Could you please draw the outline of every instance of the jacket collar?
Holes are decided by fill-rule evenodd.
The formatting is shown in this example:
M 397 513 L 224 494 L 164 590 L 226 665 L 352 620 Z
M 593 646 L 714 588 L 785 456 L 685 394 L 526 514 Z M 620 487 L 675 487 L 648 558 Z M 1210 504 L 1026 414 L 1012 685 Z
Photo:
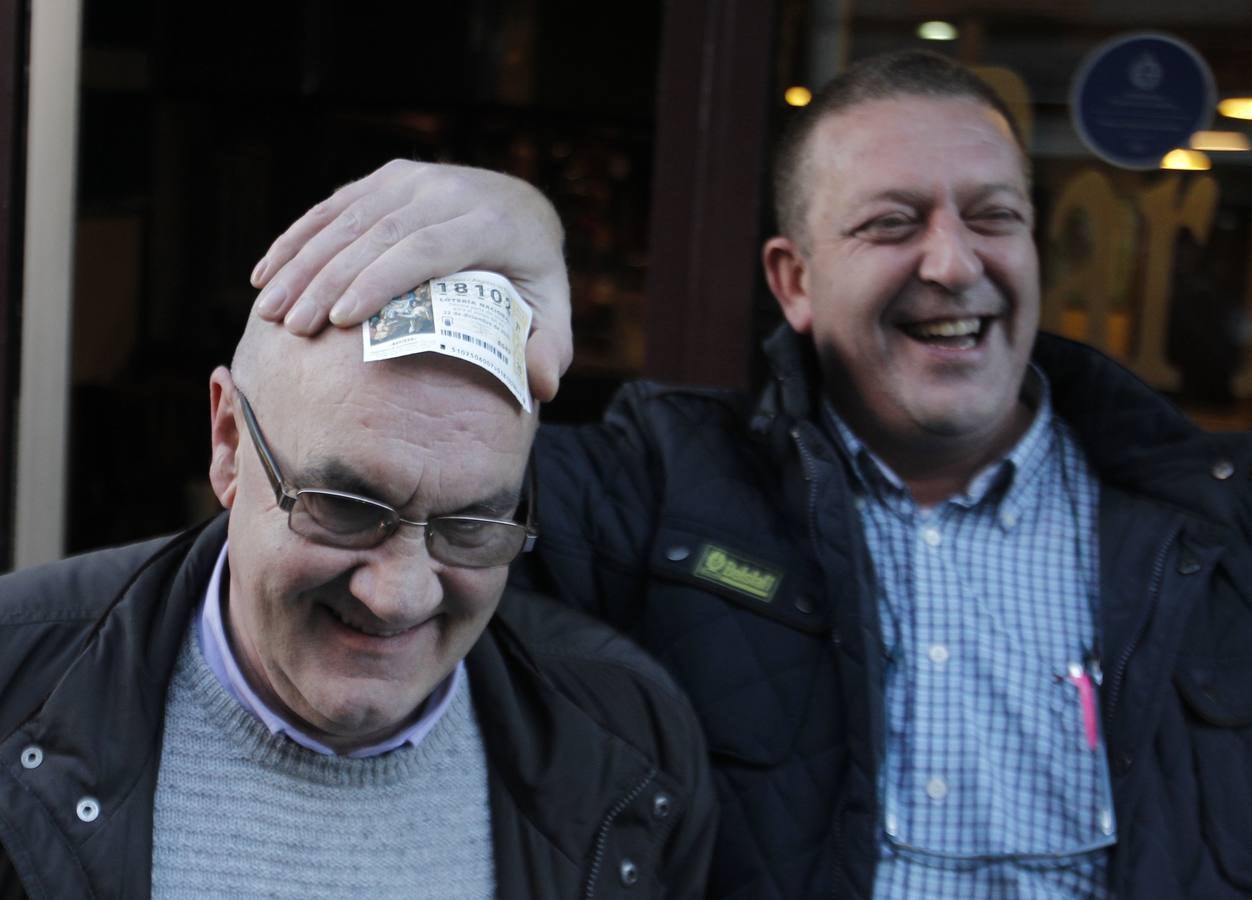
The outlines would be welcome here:
M 1118 363 L 1094 348 L 1056 335 L 1040 333 L 1031 356 L 1050 382 L 1055 412 L 1072 427 L 1102 483 L 1144 495 L 1208 519 L 1229 520 L 1230 491 L 1217 495 L 1210 488 L 1215 476 L 1228 466 L 1241 473 L 1252 473 L 1252 443 L 1245 434 L 1210 434 L 1199 428 L 1166 399 Z M 816 422 L 822 393 L 820 372 L 811 340 L 782 324 L 764 343 L 773 378 L 765 385 L 751 421 L 751 429 L 762 436 L 777 432 L 779 424 L 806 419 Z
M 764 350 L 772 377 L 762 389 L 751 423 L 751 429 L 758 434 L 768 433 L 777 418 L 817 420 L 818 406 L 821 395 L 821 375 L 811 340 L 798 334 L 784 322 L 764 341 Z
M 1103 485 L 1143 497 L 1211 523 L 1229 523 L 1246 512 L 1251 496 L 1246 488 L 1248 473 L 1252 471 L 1252 442 L 1245 433 L 1209 433 L 1197 426 L 1166 398 L 1108 356 L 1088 346 L 1054 335 L 1040 334 L 1033 356 L 1051 381 L 1056 412 L 1071 425 Z

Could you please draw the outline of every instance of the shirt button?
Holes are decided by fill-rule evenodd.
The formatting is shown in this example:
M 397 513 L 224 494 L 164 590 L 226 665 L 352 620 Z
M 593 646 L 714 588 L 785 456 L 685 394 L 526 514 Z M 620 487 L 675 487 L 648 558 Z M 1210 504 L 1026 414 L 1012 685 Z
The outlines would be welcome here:
M 1099 826 L 1101 833 L 1107 836 L 1113 834 L 1113 821 L 1111 811 L 1107 809 L 1101 809 L 1099 815 Z
M 933 777 L 926 783 L 926 794 L 933 800 L 939 801 L 945 798 L 948 792 L 948 786 L 942 778 L 938 777 Z
M 1000 517 L 1000 522 L 1005 529 L 1011 529 L 1015 527 L 1018 522 L 1018 516 L 1016 513 L 1009 511 L 1004 511 Z
M 941 542 L 942 538 L 939 530 L 933 526 L 928 526 L 922 530 L 921 535 L 924 542 L 928 545 L 932 547 L 938 546 Z
M 941 665 L 947 662 L 950 656 L 948 649 L 944 644 L 938 643 L 931 645 L 928 650 L 928 655 L 931 661 L 937 665 Z
M 894 837 L 898 834 L 898 820 L 894 813 L 888 813 L 885 817 L 884 827 L 887 834 Z

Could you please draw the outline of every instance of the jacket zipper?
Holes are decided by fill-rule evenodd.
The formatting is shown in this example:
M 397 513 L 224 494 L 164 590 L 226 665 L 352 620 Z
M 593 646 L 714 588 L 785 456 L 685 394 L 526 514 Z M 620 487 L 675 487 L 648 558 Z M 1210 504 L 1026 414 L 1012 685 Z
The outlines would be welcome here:
M 807 517 L 810 542 L 816 548 L 817 540 L 816 517 L 816 477 L 812 453 L 804 442 L 800 426 L 794 426 L 790 432 L 801 459 L 804 480 L 808 485 L 808 502 Z
M 1161 547 L 1155 559 L 1149 584 L 1149 604 L 1148 613 L 1131 641 L 1119 656 L 1112 674 L 1109 690 L 1109 703 L 1105 711 L 1105 733 L 1110 734 L 1116 708 L 1119 702 L 1123 678 L 1130 659 L 1137 648 L 1156 608 L 1163 576 L 1166 557 L 1177 536 L 1175 531 Z
M 598 879 L 610 831 L 616 819 L 638 796 L 656 776 L 656 769 L 650 769 L 646 776 L 610 809 L 597 834 L 591 866 L 589 870 L 584 896 L 585 900 L 591 900 L 595 894 L 595 886 Z
M 801 461 L 804 479 L 808 485 L 808 526 L 811 546 L 817 551 L 816 500 L 816 475 L 813 454 L 804 442 L 801 428 L 798 424 L 791 429 L 790 434 L 797 448 Z M 840 897 L 839 885 L 841 878 L 844 849 L 844 835 L 841 816 L 836 814 L 834 819 L 833 862 L 834 867 L 832 884 L 834 897 Z

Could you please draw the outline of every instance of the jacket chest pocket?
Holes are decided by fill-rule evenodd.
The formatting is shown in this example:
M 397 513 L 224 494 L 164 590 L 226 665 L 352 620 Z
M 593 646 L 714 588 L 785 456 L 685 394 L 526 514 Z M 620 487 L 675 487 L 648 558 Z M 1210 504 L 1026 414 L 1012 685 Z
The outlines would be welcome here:
M 1193 613 L 1173 677 L 1188 713 L 1188 727 L 1198 788 L 1202 837 L 1214 853 L 1226 880 L 1245 890 L 1252 890 L 1252 667 L 1252 608 L 1230 582 L 1218 577 L 1206 602 Z
M 1199 803 L 1203 837 L 1212 849 L 1227 878 L 1241 888 L 1252 889 L 1252 795 L 1252 659 L 1223 664 L 1193 659 L 1184 660 L 1175 679 L 1185 704 L 1195 718 L 1190 725 L 1193 763 L 1200 793 Z
M 711 753 L 749 764 L 776 765 L 792 752 L 798 731 L 812 713 L 816 694 L 833 696 L 834 683 L 819 677 L 830 657 L 829 623 L 821 599 L 805 591 L 808 586 L 780 558 L 684 528 L 662 527 L 652 551 L 646 613 L 641 618 L 640 641 L 669 668 L 686 691 L 700 719 Z

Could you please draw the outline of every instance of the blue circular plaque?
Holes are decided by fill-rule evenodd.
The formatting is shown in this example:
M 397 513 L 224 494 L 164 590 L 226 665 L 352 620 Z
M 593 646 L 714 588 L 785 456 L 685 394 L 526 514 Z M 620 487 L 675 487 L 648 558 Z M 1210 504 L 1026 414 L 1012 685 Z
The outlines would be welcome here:
M 1079 68 L 1071 89 L 1071 114 L 1074 126 L 1085 145 L 1102 160 L 1123 168 L 1145 169 L 1158 167 L 1163 156 L 1174 148 L 1187 146 L 1191 134 L 1209 124 L 1217 99 L 1211 71 L 1201 56 L 1185 42 L 1165 34 L 1140 32 L 1111 39 L 1091 52 Z

